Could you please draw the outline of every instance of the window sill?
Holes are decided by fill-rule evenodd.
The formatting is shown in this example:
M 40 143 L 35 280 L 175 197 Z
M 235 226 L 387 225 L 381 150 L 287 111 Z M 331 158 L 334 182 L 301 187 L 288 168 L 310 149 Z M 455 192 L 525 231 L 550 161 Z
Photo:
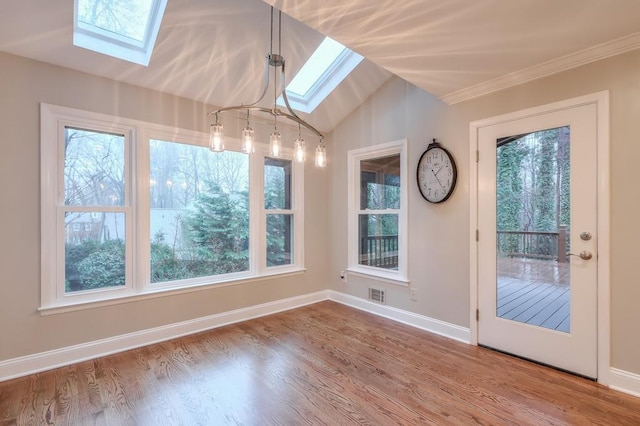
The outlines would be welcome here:
M 210 290 L 214 288 L 218 288 L 245 284 L 256 282 L 264 281 L 291 276 L 300 275 L 306 272 L 305 268 L 292 270 L 290 269 L 285 272 L 276 272 L 250 277 L 237 278 L 230 280 L 207 284 L 201 284 L 179 287 L 155 289 L 153 288 L 147 288 L 144 292 L 134 293 L 129 293 L 125 295 L 105 299 L 64 304 L 55 304 L 50 306 L 37 308 L 40 315 L 45 316 L 115 305 L 140 301 L 201 291 Z
M 407 287 L 410 285 L 410 281 L 400 277 L 396 277 L 385 275 L 378 274 L 373 271 L 364 270 L 357 268 L 348 268 L 347 270 L 348 274 L 364 278 L 372 279 L 374 280 L 401 286 Z

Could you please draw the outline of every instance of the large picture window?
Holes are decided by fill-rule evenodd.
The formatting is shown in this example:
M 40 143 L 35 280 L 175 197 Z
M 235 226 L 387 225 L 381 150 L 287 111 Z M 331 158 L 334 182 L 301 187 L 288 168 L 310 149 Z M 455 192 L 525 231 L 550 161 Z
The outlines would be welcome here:
M 290 151 L 276 159 L 266 156 L 269 147 L 258 145 L 251 155 L 240 153 L 240 142 L 230 139 L 224 152 L 211 152 L 207 146 L 208 135 L 141 122 L 43 104 L 41 108 L 42 218 L 42 310 L 142 295 L 170 289 L 235 282 L 257 277 L 303 270 L 302 197 L 302 164 L 293 162 Z
M 166 141 L 150 140 L 150 166 L 149 189 L 151 283 L 161 282 L 248 271 L 250 267 L 249 260 L 249 160 L 247 155 L 234 151 L 212 152 L 206 147 L 189 145 Z
M 392 281 L 406 284 L 406 217 L 407 201 L 406 188 L 407 184 L 406 173 L 406 140 L 349 151 L 349 199 L 351 203 L 349 210 L 349 271 L 386 278 Z

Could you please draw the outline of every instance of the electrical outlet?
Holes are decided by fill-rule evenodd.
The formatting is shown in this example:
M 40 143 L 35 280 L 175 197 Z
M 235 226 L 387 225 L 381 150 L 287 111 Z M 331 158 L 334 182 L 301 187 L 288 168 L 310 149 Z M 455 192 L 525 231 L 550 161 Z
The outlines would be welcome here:
M 411 288 L 410 291 L 410 300 L 416 302 L 417 300 L 417 292 L 415 288 Z
M 347 283 L 347 278 L 346 271 L 342 270 L 340 272 L 340 278 L 343 283 Z

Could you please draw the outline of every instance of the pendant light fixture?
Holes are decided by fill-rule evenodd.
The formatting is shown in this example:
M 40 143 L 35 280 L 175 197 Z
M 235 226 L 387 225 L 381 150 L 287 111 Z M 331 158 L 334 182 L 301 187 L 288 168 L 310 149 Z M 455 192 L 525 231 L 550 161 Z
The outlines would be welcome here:
M 305 162 L 306 159 L 305 142 L 301 135 L 300 123 L 298 126 L 298 137 L 294 143 L 294 158 L 296 162 Z
M 273 132 L 271 133 L 270 138 L 270 154 L 275 157 L 279 157 L 281 154 L 282 143 L 281 138 L 282 140 L 281 134 L 277 131 L 277 127 L 275 127 Z
M 210 149 L 215 152 L 220 152 L 224 151 L 223 129 L 223 125 L 219 123 L 217 118 L 215 123 L 211 125 L 210 130 Z
M 294 158 L 296 162 L 302 162 L 306 160 L 305 149 L 305 142 L 301 134 L 301 126 L 319 138 L 319 143 L 316 149 L 315 165 L 322 168 L 326 167 L 327 163 L 323 134 L 296 114 L 290 106 L 286 91 L 285 58 L 280 54 L 281 42 L 281 24 L 282 12 L 278 10 L 278 53 L 273 52 L 275 10 L 271 6 L 271 20 L 270 51 L 266 56 L 265 75 L 262 93 L 258 100 L 253 103 L 224 107 L 208 113 L 216 118 L 210 128 L 210 149 L 215 152 L 224 151 L 223 126 L 219 120 L 222 113 L 232 111 L 246 111 L 247 124 L 242 133 L 242 152 L 249 154 L 254 151 L 254 132 L 249 123 L 249 115 L 250 111 L 262 113 L 272 116 L 274 120 L 274 130 L 270 136 L 270 156 L 279 157 L 282 153 L 282 136 L 277 128 L 278 117 L 281 117 L 298 124 L 298 137 L 294 143 Z M 268 87 L 270 83 L 270 68 L 274 68 L 274 93 L 273 108 L 260 107 L 256 104 L 262 101 L 268 91 Z M 277 107 L 277 70 L 280 70 L 281 93 L 286 107 L 286 112 Z
M 315 158 L 315 163 L 316 167 L 323 168 L 325 168 L 327 165 L 326 149 L 324 145 L 323 145 L 321 141 L 320 144 L 316 147 Z
M 254 150 L 254 130 L 250 127 L 249 116 L 250 112 L 251 111 L 247 110 L 247 123 L 246 127 L 242 130 L 242 145 L 241 149 L 243 153 L 247 154 L 251 154 Z

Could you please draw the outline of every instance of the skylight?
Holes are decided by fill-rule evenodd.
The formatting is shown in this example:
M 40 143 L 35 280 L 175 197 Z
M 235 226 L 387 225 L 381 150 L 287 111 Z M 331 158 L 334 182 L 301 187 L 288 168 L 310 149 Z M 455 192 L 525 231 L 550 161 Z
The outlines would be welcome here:
M 75 0 L 74 31 L 74 45 L 142 65 L 148 66 L 164 12 L 168 0 Z
M 333 39 L 326 37 L 323 41 L 286 88 L 291 107 L 299 111 L 310 113 L 332 92 L 361 61 L 363 57 L 347 48 Z M 284 105 L 284 101 L 281 95 L 278 99 L 278 105 Z

